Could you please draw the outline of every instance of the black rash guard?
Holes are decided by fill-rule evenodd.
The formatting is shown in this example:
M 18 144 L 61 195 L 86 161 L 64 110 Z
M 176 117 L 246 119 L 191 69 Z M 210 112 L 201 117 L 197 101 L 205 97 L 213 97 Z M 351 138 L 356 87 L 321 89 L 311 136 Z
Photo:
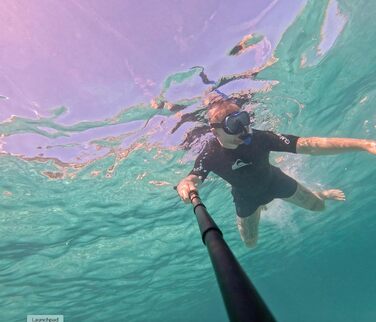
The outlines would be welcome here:
M 296 181 L 283 173 L 279 168 L 272 166 L 269 162 L 269 157 L 270 151 L 276 151 L 296 153 L 297 136 L 273 133 L 273 132 L 254 129 L 250 145 L 241 144 L 235 149 L 228 149 L 221 146 L 217 139 L 210 140 L 196 159 L 194 167 L 190 173 L 197 176 L 203 181 L 211 171 L 218 175 L 231 184 L 232 188 L 232 192 L 238 213 L 239 217 L 246 217 L 253 213 L 259 206 L 267 203 L 276 198 L 286 198 L 291 196 L 296 190 Z

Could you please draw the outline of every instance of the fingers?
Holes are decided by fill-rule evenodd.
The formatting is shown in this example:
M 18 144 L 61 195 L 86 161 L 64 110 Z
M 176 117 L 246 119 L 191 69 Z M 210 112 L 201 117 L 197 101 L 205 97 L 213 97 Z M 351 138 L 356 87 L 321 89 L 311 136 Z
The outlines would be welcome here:
M 195 190 L 194 189 L 194 187 L 192 188 L 190 184 L 186 182 L 185 183 L 183 182 L 177 186 L 177 191 L 179 195 L 183 202 L 188 203 L 190 202 L 190 197 L 189 195 L 191 190 Z
M 188 186 L 184 186 L 181 190 L 179 194 L 183 202 L 188 203 L 189 203 L 190 199 L 189 198 L 189 191 L 190 193 Z
M 365 143 L 365 145 L 364 149 L 370 153 L 372 154 L 376 154 L 376 141 L 371 140 L 367 140 Z
M 181 180 L 176 188 L 177 191 L 181 199 L 186 203 L 190 203 L 191 201 L 190 195 L 192 191 L 197 191 L 198 187 L 201 182 L 199 178 L 195 175 L 191 175 Z

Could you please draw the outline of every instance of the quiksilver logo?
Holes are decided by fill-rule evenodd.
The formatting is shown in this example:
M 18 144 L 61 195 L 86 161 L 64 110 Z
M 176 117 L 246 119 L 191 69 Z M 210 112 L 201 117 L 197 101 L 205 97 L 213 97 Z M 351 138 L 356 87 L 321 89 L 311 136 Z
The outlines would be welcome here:
M 235 170 L 245 166 L 251 165 L 253 163 L 251 162 L 247 163 L 239 159 L 238 158 L 232 166 L 232 170 Z

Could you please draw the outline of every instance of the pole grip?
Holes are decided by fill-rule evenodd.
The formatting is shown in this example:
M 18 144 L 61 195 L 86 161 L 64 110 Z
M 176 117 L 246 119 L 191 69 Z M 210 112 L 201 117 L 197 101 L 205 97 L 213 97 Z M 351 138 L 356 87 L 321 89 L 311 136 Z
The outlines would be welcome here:
M 223 236 L 222 232 L 208 213 L 205 206 L 202 202 L 198 194 L 197 190 L 192 190 L 189 194 L 189 196 L 193 206 L 194 212 L 196 215 L 197 220 L 199 225 L 201 235 L 204 245 L 206 245 L 206 236 L 209 231 L 216 231 L 221 235 L 219 236 Z

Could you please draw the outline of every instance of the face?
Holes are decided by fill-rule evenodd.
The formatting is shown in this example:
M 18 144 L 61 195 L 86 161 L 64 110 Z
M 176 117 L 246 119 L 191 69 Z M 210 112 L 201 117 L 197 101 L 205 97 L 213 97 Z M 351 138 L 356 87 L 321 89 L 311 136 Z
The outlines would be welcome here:
M 221 128 L 211 128 L 212 133 L 215 135 L 221 145 L 226 148 L 231 149 L 236 149 L 239 145 L 243 143 L 243 140 L 239 138 L 242 134 L 231 135 L 227 133 Z M 210 123 L 220 123 L 231 113 L 240 111 L 240 108 L 236 104 L 230 103 L 226 105 L 222 105 L 217 108 L 213 109 L 210 113 L 209 117 Z
M 213 134 L 215 135 L 221 145 L 226 148 L 232 149 L 236 149 L 239 145 L 243 143 L 243 140 L 238 137 L 242 134 L 233 135 L 227 134 L 224 130 L 220 128 L 215 128 L 217 129 L 212 129 Z

